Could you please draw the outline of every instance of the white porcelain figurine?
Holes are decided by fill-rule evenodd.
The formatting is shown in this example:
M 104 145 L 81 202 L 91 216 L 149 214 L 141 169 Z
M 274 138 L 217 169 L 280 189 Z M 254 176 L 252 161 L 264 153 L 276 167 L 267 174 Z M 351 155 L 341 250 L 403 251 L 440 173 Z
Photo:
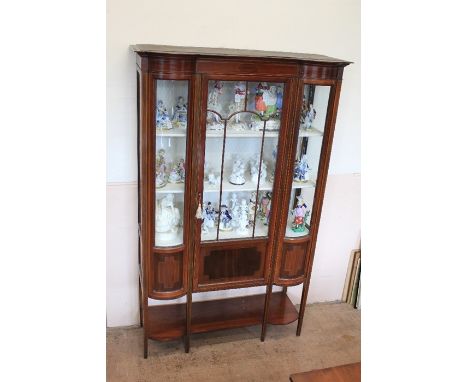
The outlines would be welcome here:
M 231 226 L 234 228 L 238 227 L 239 223 L 239 216 L 238 205 L 239 205 L 236 193 L 231 193 L 230 204 L 230 209 L 232 216 Z
M 156 201 L 155 222 L 155 228 L 158 240 L 163 241 L 172 241 L 177 237 L 178 227 L 180 220 L 180 216 L 179 209 L 175 207 L 174 202 L 174 194 L 167 194 L 167 195 Z
M 229 178 L 229 182 L 232 184 L 237 185 L 241 185 L 245 184 L 245 179 L 244 175 L 245 169 L 245 165 L 243 161 L 240 157 L 236 156 L 235 155 L 233 163 L 232 172 Z
M 212 90 L 209 92 L 208 99 L 208 108 L 218 111 L 219 104 L 218 101 L 219 96 L 222 94 L 223 84 L 221 81 L 216 81 L 214 85 Z
M 261 167 L 260 165 L 260 161 L 259 154 L 258 154 L 253 158 L 251 159 L 250 163 L 250 167 L 251 181 L 255 183 L 255 185 L 259 179 L 259 184 L 262 185 L 265 183 L 267 175 L 267 167 L 264 161 L 262 159 L 261 163 Z M 259 171 L 260 173 L 260 179 L 259 176 Z
M 236 232 L 239 234 L 244 234 L 248 233 L 249 220 L 248 218 L 249 208 L 245 199 L 242 199 L 240 205 L 237 206 L 238 214 L 238 221 L 237 228 Z

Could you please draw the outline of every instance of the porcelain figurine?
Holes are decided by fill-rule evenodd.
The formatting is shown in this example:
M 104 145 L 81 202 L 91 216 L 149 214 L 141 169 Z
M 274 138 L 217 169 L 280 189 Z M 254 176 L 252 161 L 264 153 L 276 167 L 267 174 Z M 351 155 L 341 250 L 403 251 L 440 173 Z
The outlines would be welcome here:
M 245 199 L 242 199 L 240 205 L 237 206 L 238 221 L 237 228 L 236 232 L 241 235 L 244 234 L 248 233 L 248 229 L 249 223 L 248 215 L 249 209 L 247 203 Z
M 234 115 L 234 117 L 229 119 L 228 124 L 228 128 L 231 130 L 238 131 L 242 131 L 247 130 L 248 126 L 245 122 L 241 121 L 240 115 L 242 115 L 239 113 Z M 233 102 L 229 107 L 229 115 L 235 114 L 237 110 L 237 106 Z
M 267 191 L 268 192 L 265 192 L 260 201 L 259 211 L 261 219 L 265 226 L 269 224 L 271 205 L 271 198 L 272 196 L 271 192 Z
M 185 181 L 185 166 L 184 159 L 181 158 L 178 163 L 174 165 L 169 175 L 168 180 L 171 183 L 181 183 Z
M 220 175 L 216 175 L 212 172 L 211 171 L 208 175 L 208 183 L 211 185 L 219 186 L 221 182 L 221 178 Z
M 245 176 L 244 178 L 245 166 L 243 160 L 238 157 L 235 157 L 233 163 L 232 172 L 229 178 L 229 182 L 232 184 L 237 185 L 241 185 L 245 184 Z
M 172 121 L 175 126 L 182 128 L 186 128 L 187 126 L 187 106 L 184 97 L 180 96 L 177 100 L 177 103 L 175 107 L 175 112 L 174 112 Z
M 216 113 L 208 111 L 207 114 L 207 125 L 206 125 L 208 130 L 212 130 L 219 131 L 224 129 L 224 124 L 221 119 L 219 115 Z
M 179 175 L 180 175 L 181 181 L 185 182 L 185 172 L 186 174 L 185 167 L 185 162 L 183 158 L 182 157 L 179 161 L 177 166 Z
M 235 111 L 238 112 L 243 110 L 244 108 L 245 101 L 246 95 L 246 90 L 245 83 L 241 82 L 239 82 L 235 85 L 234 89 Z M 236 123 L 240 123 L 240 115 L 236 113 L 235 120 L 236 118 Z
M 174 194 L 168 194 L 156 201 L 155 216 L 155 230 L 157 234 L 158 240 L 165 241 L 169 241 L 173 240 L 177 237 L 178 227 L 180 220 L 180 216 L 179 209 L 174 206 Z
M 295 162 L 294 169 L 294 181 L 305 182 L 310 181 L 309 166 L 305 155 L 303 155 L 300 160 L 296 160 Z
M 277 113 L 281 112 L 283 103 L 283 89 L 280 85 L 278 88 L 277 86 L 276 101 L 276 105 Z
M 239 223 L 239 214 L 238 205 L 239 205 L 236 192 L 231 194 L 230 202 L 230 206 L 229 208 L 231 212 L 232 219 L 231 223 L 231 227 L 234 228 L 238 227 Z
M 157 102 L 156 119 L 156 127 L 160 129 L 168 130 L 173 128 L 169 115 L 165 106 L 162 100 L 158 100 Z
M 297 196 L 297 203 L 295 208 L 290 212 L 294 217 L 291 227 L 292 231 L 297 232 L 304 232 L 306 228 L 306 221 L 310 213 L 305 202 L 301 196 Z
M 203 233 L 208 233 L 211 228 L 212 230 L 215 226 L 215 216 L 216 214 L 211 202 L 207 202 L 206 206 L 204 202 L 203 215 L 203 219 L 202 229 Z
M 301 110 L 300 119 L 300 126 L 301 128 L 305 128 L 305 122 L 308 111 L 308 103 L 305 95 L 303 95 Z
M 223 84 L 221 81 L 216 81 L 214 85 L 212 90 L 209 92 L 208 99 L 208 108 L 210 108 L 214 110 L 218 110 L 219 105 L 218 100 L 220 95 L 222 94 Z
M 316 110 L 312 104 L 310 104 L 305 116 L 304 121 L 304 128 L 307 129 L 311 129 L 317 113 Z
M 256 88 L 255 103 L 255 109 L 262 117 L 267 109 L 267 106 L 263 98 L 264 92 L 268 87 L 269 86 L 265 83 L 259 83 Z
M 251 180 L 255 185 L 259 180 L 259 184 L 262 185 L 265 183 L 267 175 L 267 167 L 264 161 L 262 159 L 260 167 L 260 160 L 259 155 L 256 155 L 250 162 L 250 168 Z M 260 179 L 259 176 L 259 169 L 261 166 L 260 173 Z
M 156 188 L 160 188 L 164 187 L 167 183 L 167 176 L 166 174 L 167 168 L 165 156 L 165 150 L 161 148 L 158 152 L 156 159 Z
M 252 226 L 254 225 L 255 216 L 256 198 L 256 191 L 252 192 L 249 200 L 248 211 L 249 225 Z
M 276 86 L 273 85 L 266 88 L 263 94 L 264 103 L 266 104 L 265 116 L 269 117 L 275 115 L 276 113 L 276 109 L 277 95 Z
M 231 221 L 232 221 L 232 217 L 230 212 L 227 206 L 225 205 L 221 205 L 220 217 L 219 222 L 219 229 L 223 231 L 228 231 L 232 230 Z

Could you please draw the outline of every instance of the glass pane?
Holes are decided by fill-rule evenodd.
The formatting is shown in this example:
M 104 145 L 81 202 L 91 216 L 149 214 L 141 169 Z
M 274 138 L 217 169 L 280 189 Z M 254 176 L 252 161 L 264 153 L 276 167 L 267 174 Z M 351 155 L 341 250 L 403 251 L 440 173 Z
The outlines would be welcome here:
M 296 157 L 294 167 L 292 191 L 290 198 L 289 209 L 290 213 L 286 229 L 286 237 L 298 237 L 308 235 L 310 228 L 310 221 L 320 156 L 321 148 L 327 113 L 330 90 L 330 86 L 304 85 L 303 103 L 300 121 L 298 144 L 296 148 Z
M 268 236 L 269 213 L 271 209 L 274 175 L 276 164 L 276 156 L 280 126 L 282 99 L 284 84 L 278 83 L 226 81 L 209 81 L 207 113 L 203 206 L 204 221 L 202 225 L 202 241 Z
M 155 109 L 156 140 L 155 177 L 156 200 L 155 207 L 155 246 L 175 246 L 183 243 L 183 222 L 185 179 L 185 165 L 187 120 L 188 80 L 156 80 Z

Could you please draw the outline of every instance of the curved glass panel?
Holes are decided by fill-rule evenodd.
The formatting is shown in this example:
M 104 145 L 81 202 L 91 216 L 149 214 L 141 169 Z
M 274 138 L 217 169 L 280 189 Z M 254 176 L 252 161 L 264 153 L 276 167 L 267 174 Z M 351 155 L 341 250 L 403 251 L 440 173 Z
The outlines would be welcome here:
M 156 192 L 155 205 L 155 246 L 175 246 L 183 243 L 183 226 L 185 183 L 185 170 L 186 138 L 188 126 L 188 80 L 156 80 L 155 109 L 155 155 L 155 188 Z
M 284 84 L 280 83 L 225 81 L 209 81 L 206 126 L 203 206 L 202 241 L 258 237 L 267 236 L 270 210 L 273 197 L 273 187 L 276 162 L 276 156 L 279 134 Z
M 304 87 L 303 101 L 299 129 L 299 136 L 296 149 L 292 188 L 289 205 L 289 214 L 285 233 L 286 237 L 301 237 L 309 234 L 310 226 L 310 222 L 321 149 L 327 114 L 330 91 L 330 86 L 308 85 L 307 83 Z

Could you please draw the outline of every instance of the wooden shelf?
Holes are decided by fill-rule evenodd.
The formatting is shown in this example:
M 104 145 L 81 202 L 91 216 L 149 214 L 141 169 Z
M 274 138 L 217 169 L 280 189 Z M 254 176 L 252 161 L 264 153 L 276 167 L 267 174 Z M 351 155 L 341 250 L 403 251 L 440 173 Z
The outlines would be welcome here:
M 202 333 L 210 331 L 258 325 L 262 323 L 265 294 L 192 303 L 192 333 Z M 151 339 L 162 341 L 172 340 L 184 336 L 185 330 L 186 304 L 173 304 L 171 305 L 149 306 L 148 335 Z M 268 323 L 278 325 L 293 323 L 298 317 L 298 313 L 295 307 L 287 296 L 281 292 L 271 294 Z

